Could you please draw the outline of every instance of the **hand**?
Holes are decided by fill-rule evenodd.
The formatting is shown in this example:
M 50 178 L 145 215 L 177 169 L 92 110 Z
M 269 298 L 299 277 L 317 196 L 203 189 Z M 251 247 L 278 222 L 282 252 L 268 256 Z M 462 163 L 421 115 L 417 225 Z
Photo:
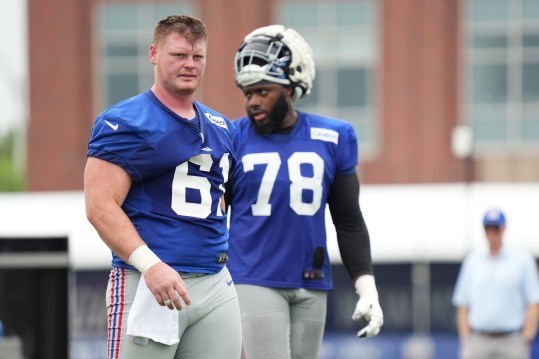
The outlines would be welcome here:
M 357 303 L 352 319 L 357 321 L 364 317 L 369 323 L 356 334 L 359 338 L 376 336 L 379 332 L 383 324 L 383 313 L 378 301 L 378 295 L 373 275 L 363 275 L 356 280 L 355 284 L 356 292 L 360 297 Z
M 179 297 L 181 297 L 187 306 L 191 303 L 186 286 L 178 272 L 163 262 L 159 262 L 146 271 L 144 276 L 147 286 L 154 296 L 157 302 L 161 305 L 165 305 L 171 310 L 175 308 L 178 310 L 182 310 L 182 304 Z

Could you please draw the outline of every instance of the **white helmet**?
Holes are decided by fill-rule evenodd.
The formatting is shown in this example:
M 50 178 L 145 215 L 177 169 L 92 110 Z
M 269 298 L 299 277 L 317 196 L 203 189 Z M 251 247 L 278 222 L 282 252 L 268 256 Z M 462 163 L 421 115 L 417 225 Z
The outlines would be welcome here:
M 235 80 L 237 85 L 241 87 L 249 86 L 265 80 L 271 82 L 290 86 L 294 88 L 293 100 L 310 94 L 315 76 L 315 65 L 311 48 L 301 35 L 291 28 L 286 29 L 283 25 L 270 25 L 255 30 L 245 37 L 235 56 Z

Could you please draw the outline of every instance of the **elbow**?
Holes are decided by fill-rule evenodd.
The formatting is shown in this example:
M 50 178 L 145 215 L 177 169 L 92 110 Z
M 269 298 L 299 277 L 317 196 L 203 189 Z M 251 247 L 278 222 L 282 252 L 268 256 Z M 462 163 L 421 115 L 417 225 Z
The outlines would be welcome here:
M 86 201 L 86 217 L 89 222 L 97 229 L 99 227 L 100 219 L 103 218 L 103 214 L 104 210 L 103 205 L 95 202 L 90 201 Z
M 89 222 L 93 225 L 95 226 L 95 224 L 97 221 L 99 211 L 98 210 L 95 205 L 92 205 L 87 203 L 86 206 L 86 217 Z

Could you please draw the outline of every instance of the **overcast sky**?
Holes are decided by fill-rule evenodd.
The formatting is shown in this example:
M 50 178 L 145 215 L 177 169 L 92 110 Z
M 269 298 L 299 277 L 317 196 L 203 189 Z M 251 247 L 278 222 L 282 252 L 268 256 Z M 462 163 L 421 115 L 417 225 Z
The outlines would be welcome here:
M 26 0 L 0 0 L 0 134 L 4 133 L 6 130 L 23 121 L 28 112 L 26 108 L 26 97 L 28 92 L 27 83 L 27 39 L 26 16 Z

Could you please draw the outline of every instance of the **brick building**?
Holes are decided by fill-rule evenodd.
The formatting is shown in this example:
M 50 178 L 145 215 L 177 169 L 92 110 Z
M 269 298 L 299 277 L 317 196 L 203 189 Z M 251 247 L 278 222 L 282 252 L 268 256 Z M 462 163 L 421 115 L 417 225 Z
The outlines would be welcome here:
M 210 40 L 205 80 L 197 98 L 231 118 L 243 114 L 243 97 L 234 84 L 232 67 L 234 54 L 244 35 L 257 27 L 273 23 L 281 23 L 295 28 L 306 37 L 313 47 L 317 64 L 317 77 L 313 97 L 305 103 L 304 108 L 351 121 L 358 131 L 360 141 L 361 181 L 368 184 L 428 183 L 474 181 L 535 181 L 539 179 L 539 64 L 539 11 L 532 1 L 524 0 L 491 4 L 487 1 L 405 0 L 306 1 L 298 0 L 207 0 L 175 2 L 158 2 L 138 0 L 50 0 L 46 1 L 28 0 L 30 104 L 28 137 L 27 186 L 29 191 L 82 189 L 87 141 L 93 119 L 114 100 L 132 95 L 151 86 L 151 64 L 146 59 L 153 25 L 157 19 L 174 12 L 189 12 L 203 19 L 209 28 Z M 458 124 L 470 124 L 476 137 L 473 159 L 465 160 L 455 157 L 451 148 L 451 133 Z M 525 54 L 513 62 L 515 57 L 502 54 Z

